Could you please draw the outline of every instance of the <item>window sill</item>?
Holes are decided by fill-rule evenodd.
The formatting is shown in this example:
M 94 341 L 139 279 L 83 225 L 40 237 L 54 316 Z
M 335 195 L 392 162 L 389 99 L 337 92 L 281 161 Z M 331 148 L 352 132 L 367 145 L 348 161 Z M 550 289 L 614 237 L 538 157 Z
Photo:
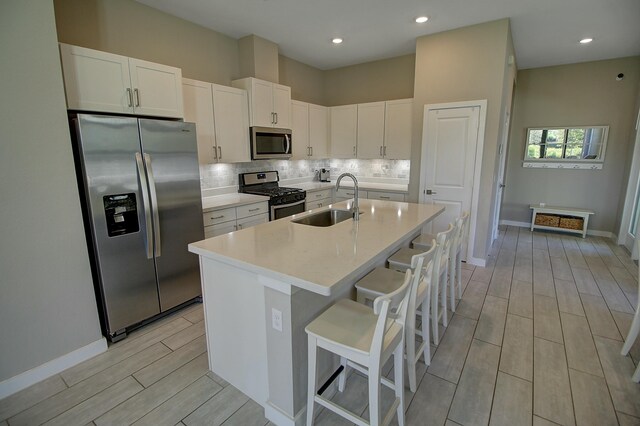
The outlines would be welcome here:
M 533 168 L 556 169 L 569 169 L 592 170 L 601 170 L 603 167 L 603 163 L 595 163 L 587 162 L 583 163 L 579 162 L 540 162 L 537 161 L 533 162 L 523 162 L 523 168 Z

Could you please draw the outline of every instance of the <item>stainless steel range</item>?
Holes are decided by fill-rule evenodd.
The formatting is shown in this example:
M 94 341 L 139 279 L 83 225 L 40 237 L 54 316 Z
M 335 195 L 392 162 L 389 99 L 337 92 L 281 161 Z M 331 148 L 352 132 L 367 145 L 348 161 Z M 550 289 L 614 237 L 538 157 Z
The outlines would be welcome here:
M 277 171 L 267 171 L 265 172 L 255 172 L 239 174 L 239 192 L 260 195 L 269 196 L 270 220 L 275 220 L 305 211 L 306 192 L 303 189 L 280 187 L 278 183 L 279 176 Z

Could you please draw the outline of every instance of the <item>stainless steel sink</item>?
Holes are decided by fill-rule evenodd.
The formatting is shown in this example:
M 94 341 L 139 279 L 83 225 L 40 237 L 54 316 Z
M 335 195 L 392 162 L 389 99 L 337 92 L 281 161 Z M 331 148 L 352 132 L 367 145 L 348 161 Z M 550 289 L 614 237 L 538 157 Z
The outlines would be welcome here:
M 312 214 L 298 219 L 292 220 L 292 222 L 311 226 L 324 227 L 331 226 L 349 219 L 353 219 L 353 212 L 346 210 L 331 209 Z

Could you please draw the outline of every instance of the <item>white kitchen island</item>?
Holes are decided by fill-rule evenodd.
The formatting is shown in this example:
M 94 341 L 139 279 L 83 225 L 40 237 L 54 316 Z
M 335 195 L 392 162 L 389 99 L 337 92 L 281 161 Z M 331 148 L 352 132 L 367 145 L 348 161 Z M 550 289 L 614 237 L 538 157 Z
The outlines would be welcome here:
M 360 221 L 350 219 L 329 227 L 317 227 L 291 222 L 308 214 L 304 213 L 190 244 L 188 250 L 199 255 L 201 271 L 207 342 L 210 369 L 263 406 L 267 418 L 278 425 L 302 425 L 305 419 L 307 370 L 307 341 L 304 327 L 337 299 L 352 296 L 355 282 L 375 267 L 384 265 L 389 256 L 420 233 L 423 226 L 443 211 L 444 206 L 371 200 L 360 200 Z M 318 355 L 320 384 L 332 374 L 337 364 L 334 357 Z M 338 209 L 350 208 L 351 200 L 332 205 Z

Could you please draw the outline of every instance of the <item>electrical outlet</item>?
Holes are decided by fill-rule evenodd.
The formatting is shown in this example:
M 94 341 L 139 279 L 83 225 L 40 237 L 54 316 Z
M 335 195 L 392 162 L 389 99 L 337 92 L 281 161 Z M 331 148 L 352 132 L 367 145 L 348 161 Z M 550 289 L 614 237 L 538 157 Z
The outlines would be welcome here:
M 276 330 L 281 332 L 282 330 L 282 312 L 274 308 L 272 308 L 272 328 Z

